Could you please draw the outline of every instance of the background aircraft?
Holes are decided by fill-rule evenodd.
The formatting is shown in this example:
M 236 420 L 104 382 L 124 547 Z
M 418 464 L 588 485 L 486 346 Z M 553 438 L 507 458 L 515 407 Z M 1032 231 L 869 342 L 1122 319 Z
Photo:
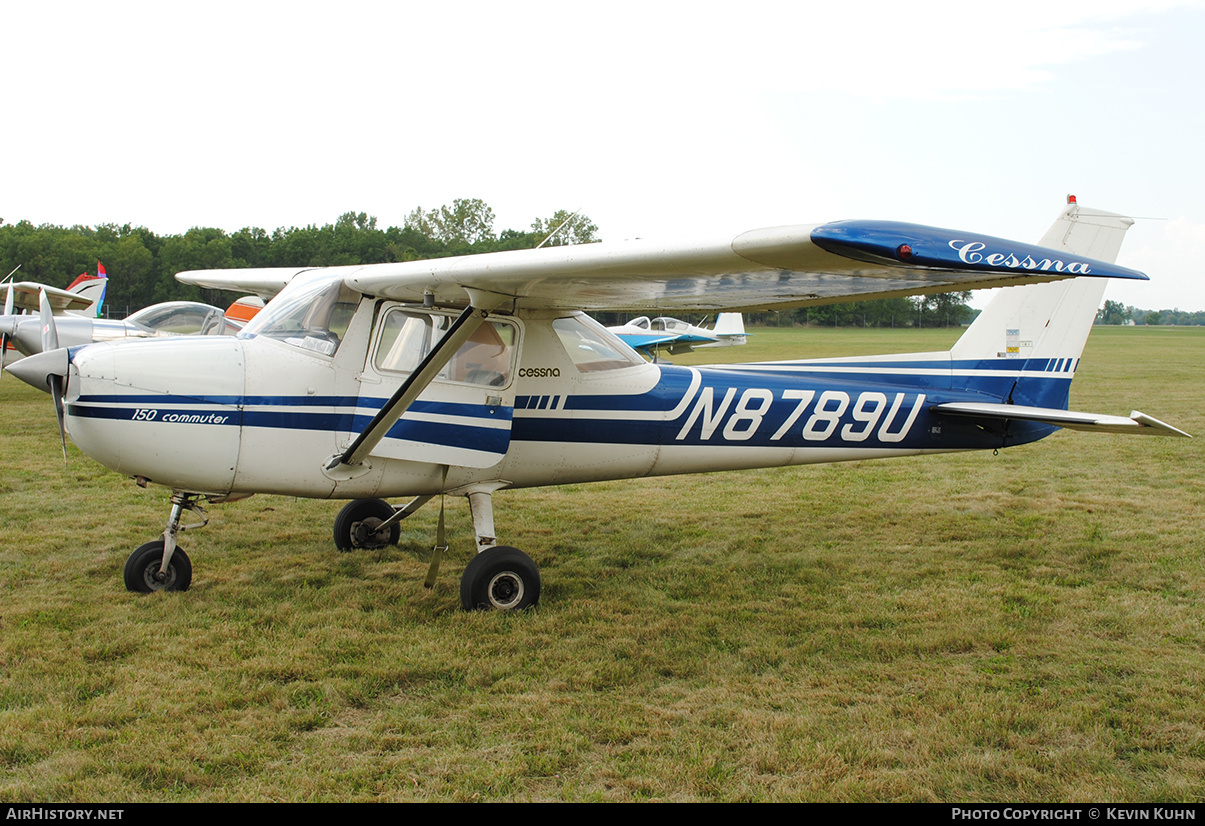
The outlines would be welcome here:
M 102 310 L 107 287 L 107 275 L 103 266 L 98 261 L 98 272 L 95 276 L 84 273 L 80 275 L 64 290 L 33 282 L 13 282 L 7 279 L 2 286 L 6 294 L 4 315 L 8 315 L 18 311 L 37 311 L 39 307 L 39 293 L 45 290 L 50 300 L 50 304 L 55 313 L 69 313 L 73 315 L 97 317 Z
M 1188 435 L 1137 411 L 1126 417 L 1068 411 L 1069 388 L 1108 278 L 1145 280 L 1144 274 L 1112 264 L 1131 219 L 1070 204 L 1037 246 L 968 233 L 892 222 L 856 221 L 751 231 L 710 245 L 600 244 L 381 265 L 273 272 L 215 271 L 180 274 L 183 281 L 219 287 L 277 278 L 289 284 L 235 339 L 194 337 L 52 349 L 54 324 L 47 324 L 46 351 L 9 368 L 30 384 L 49 386 L 66 429 L 83 452 L 143 485 L 155 483 L 172 489 L 172 509 L 163 536 L 136 549 L 125 564 L 125 585 L 135 591 L 188 589 L 192 563 L 176 544 L 183 511 L 259 492 L 351 500 L 333 524 L 339 549 L 382 547 L 398 540 L 398 522 L 437 494 L 464 495 L 469 501 L 478 552 L 460 578 L 463 608 L 519 609 L 537 603 L 542 585 L 533 559 L 496 539 L 491 495 L 507 488 L 1008 447 L 1041 439 L 1061 427 L 1121 433 Z M 949 352 L 696 368 L 649 364 L 581 310 L 788 306 L 1006 285 Z M 397 508 L 380 497 L 413 497 Z
M 38 311 L 41 292 L 45 292 L 51 311 L 84 318 L 100 316 L 107 287 L 107 277 L 104 267 L 98 261 L 98 273 L 95 277 L 85 273 L 80 275 L 64 290 L 32 282 L 12 282 L 11 278 L 16 272 L 19 266 L 12 271 L 2 286 L 5 294 L 3 314 L 0 318 L 0 370 L 6 364 L 23 356 L 40 350 L 40 344 L 32 351 L 17 347 L 14 340 L 16 327 L 20 320 L 27 321 L 34 319 L 35 340 L 40 339 L 40 329 L 35 316 L 24 315 L 32 311 Z M 16 316 L 17 311 L 21 311 L 22 316 Z
M 609 330 L 634 349 L 655 360 L 657 350 L 666 350 L 672 354 L 689 352 L 696 348 L 741 345 L 747 342 L 742 313 L 719 313 L 713 328 L 709 329 L 700 325 L 692 325 L 687 322 L 671 317 L 657 317 L 650 320 L 647 316 L 637 317 L 623 325 L 608 327 Z
M 97 342 L 192 334 L 217 335 L 234 335 L 263 307 L 263 301 L 257 297 L 240 298 L 224 311 L 212 305 L 190 301 L 166 302 L 146 307 L 120 320 L 99 318 L 107 284 L 107 275 L 103 266 L 98 263 L 98 276 L 81 275 L 65 291 L 32 282 L 23 282 L 5 285 L 4 313 L 0 317 L 0 341 L 3 351 L 13 350 L 16 354 L 0 353 L 0 368 L 4 364 L 43 351 L 43 335 L 39 297 L 44 292 L 53 315 L 57 315 L 56 330 L 58 346 L 67 347 Z

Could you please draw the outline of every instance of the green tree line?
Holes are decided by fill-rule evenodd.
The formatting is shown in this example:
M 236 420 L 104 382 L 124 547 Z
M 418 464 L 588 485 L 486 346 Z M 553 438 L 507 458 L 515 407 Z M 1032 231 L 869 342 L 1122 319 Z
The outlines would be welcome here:
M 535 219 L 528 229 L 494 231 L 494 212 L 478 199 L 457 199 L 452 205 L 428 211 L 416 208 L 401 227 L 379 228 L 376 218 L 363 213 L 346 212 L 331 224 L 267 230 L 251 227 L 228 233 L 220 228 L 198 227 L 179 235 L 159 235 L 142 226 L 105 224 L 98 227 L 34 225 L 30 222 L 0 223 L 0 276 L 21 265 L 15 278 L 63 288 L 82 272 L 95 273 L 99 260 L 110 275 L 106 303 L 112 316 L 123 316 L 148 305 L 168 300 L 197 300 L 224 306 L 232 296 L 181 284 L 174 279 L 175 273 L 186 270 L 255 267 L 329 266 L 393 262 L 526 248 L 596 241 L 598 228 L 588 217 L 562 210 L 545 219 Z
M 971 296 L 970 290 L 935 295 L 895 298 L 808 307 L 746 315 L 746 324 L 765 326 L 805 326 L 894 328 L 913 327 L 955 327 L 969 324 L 978 313 L 966 304 Z
M 1140 309 L 1132 305 L 1125 305 L 1118 301 L 1106 300 L 1098 314 L 1095 323 L 1103 325 L 1123 325 L 1131 323 L 1136 325 L 1159 326 L 1175 325 L 1188 326 L 1205 326 L 1205 310 L 1193 311 L 1185 311 L 1178 308 L 1155 310 Z

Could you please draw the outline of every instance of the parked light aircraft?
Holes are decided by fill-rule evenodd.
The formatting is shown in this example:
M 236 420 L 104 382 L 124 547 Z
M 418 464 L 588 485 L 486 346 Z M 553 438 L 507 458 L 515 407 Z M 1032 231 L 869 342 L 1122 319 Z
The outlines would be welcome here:
M 15 343 L 15 331 L 18 324 L 24 323 L 29 327 L 35 341 L 40 339 L 40 327 L 36 316 L 24 315 L 16 316 L 18 310 L 24 313 L 38 309 L 41 292 L 46 292 L 49 305 L 54 313 L 63 313 L 73 317 L 94 318 L 100 314 L 107 288 L 107 277 L 104 267 L 98 261 L 98 274 L 94 276 L 85 273 L 80 275 L 64 290 L 33 282 L 13 282 L 7 279 L 3 285 L 5 295 L 3 313 L 0 317 L 0 369 L 14 357 L 19 358 L 31 352 Z M 19 265 L 9 274 L 9 278 L 19 269 Z M 33 352 L 40 351 L 40 345 Z
M 7 286 L 3 315 L 0 315 L 0 342 L 15 349 L 23 357 L 43 351 L 41 313 L 14 315 L 15 308 L 39 309 L 35 299 L 43 289 L 50 300 L 51 311 L 57 316 L 56 324 L 58 345 L 67 347 L 96 342 L 190 334 L 233 335 L 263 306 L 259 298 L 244 297 L 236 301 L 225 311 L 212 305 L 190 301 L 164 302 L 146 307 L 122 319 L 104 319 L 97 317 L 104 294 L 102 286 L 98 297 L 75 291 L 79 278 L 66 292 L 30 282 Z M 86 290 L 91 287 L 91 281 L 79 285 Z M 59 310 L 65 310 L 66 315 L 58 315 Z M 75 312 L 78 306 L 86 309 Z
M 49 297 L 52 309 L 57 313 L 69 312 L 75 315 L 96 317 L 101 312 L 107 286 L 107 275 L 103 265 L 98 263 L 98 274 L 94 276 L 86 273 L 80 275 L 64 290 L 33 282 L 7 282 L 1 285 L 6 289 L 5 316 L 18 310 L 35 311 L 39 309 L 39 295 L 44 289 Z M 12 293 L 12 299 L 7 298 L 8 293 Z
M 742 313 L 719 313 L 712 329 L 669 317 L 658 317 L 650 320 L 648 316 L 640 316 L 622 325 L 606 328 L 631 347 L 651 359 L 655 359 L 657 350 L 666 350 L 672 354 L 680 354 L 697 348 L 744 345 L 747 340 Z
M 440 494 L 464 495 L 469 501 L 478 552 L 463 572 L 460 589 L 463 608 L 518 609 L 537 603 L 542 582 L 530 556 L 497 542 L 491 496 L 504 488 L 1008 447 L 1040 439 L 1061 427 L 1120 433 L 1188 435 L 1137 411 L 1126 417 L 1067 411 L 1069 390 L 1107 278 L 1146 279 L 1142 273 L 1112 264 L 1131 219 L 1070 204 L 1037 246 L 919 225 L 860 220 L 756 230 L 710 244 L 595 244 L 424 261 L 292 271 L 211 271 L 180 274 L 180 280 L 214 288 L 257 283 L 288 285 L 236 338 L 180 338 L 51 349 L 10 368 L 30 384 L 50 386 L 70 437 L 85 453 L 143 485 L 153 482 L 173 490 L 171 515 L 161 537 L 134 550 L 124 568 L 130 591 L 185 590 L 191 582 L 192 564 L 177 543 L 182 514 L 204 500 L 219 502 L 262 492 L 351 500 L 334 522 L 335 545 L 342 550 L 382 547 L 399 539 L 399 521 Z M 626 308 L 782 307 L 1004 285 L 950 352 L 705 367 L 677 367 L 648 363 L 581 311 Z M 414 497 L 396 508 L 384 499 Z

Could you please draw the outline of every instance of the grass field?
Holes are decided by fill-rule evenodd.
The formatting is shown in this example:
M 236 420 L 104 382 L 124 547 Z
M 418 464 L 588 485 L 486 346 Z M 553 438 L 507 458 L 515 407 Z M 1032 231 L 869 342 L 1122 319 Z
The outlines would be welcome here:
M 501 492 L 495 498 L 498 535 L 532 554 L 546 585 L 540 608 L 520 615 L 460 612 L 457 581 L 473 542 L 466 502 L 448 500 L 452 550 L 433 592 L 421 588 L 439 509 L 430 506 L 404 523 L 400 548 L 344 554 L 334 551 L 330 525 L 341 504 L 262 496 L 210 508 L 210 527 L 182 536 L 196 570 L 190 592 L 140 596 L 125 592 L 120 571 L 130 550 L 160 533 L 169 508 L 164 490 L 139 488 L 69 448 L 64 469 L 49 399 L 6 375 L 0 394 L 0 801 L 530 800 L 1199 801 L 1205 799 L 1205 473 L 1205 441 L 1064 433 L 1009 451 Z M 1124 414 L 1134 407 L 1205 437 L 1205 329 L 1096 329 L 1071 392 L 1074 409 Z M 795 330 L 757 330 L 749 347 L 700 352 L 678 363 L 945 349 L 959 331 Z

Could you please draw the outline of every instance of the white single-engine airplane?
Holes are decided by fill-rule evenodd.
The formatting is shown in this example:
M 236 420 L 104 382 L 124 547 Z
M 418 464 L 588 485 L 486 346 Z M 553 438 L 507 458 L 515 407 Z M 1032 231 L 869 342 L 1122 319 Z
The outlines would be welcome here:
M 1108 278 L 1146 279 L 1144 274 L 1112 264 L 1131 219 L 1070 204 L 1038 246 L 919 225 L 859 220 L 755 230 L 712 244 L 595 244 L 401 263 L 317 269 L 183 272 L 180 280 L 213 288 L 250 284 L 288 285 L 236 338 L 180 338 L 53 349 L 15 364 L 10 370 L 35 386 L 50 386 L 69 435 L 85 453 L 125 475 L 171 488 L 173 506 L 163 536 L 134 550 L 124 569 L 130 591 L 186 590 L 192 565 L 176 542 L 183 511 L 260 492 L 352 500 L 334 520 L 335 545 L 342 550 L 382 547 L 399 539 L 399 521 L 437 494 L 464 495 L 469 500 L 478 551 L 460 579 L 463 608 L 520 609 L 537 603 L 542 585 L 536 565 L 525 553 L 496 541 L 491 496 L 500 489 L 639 477 L 1008 447 L 1037 440 L 1062 427 L 1121 433 L 1186 434 L 1138 412 L 1126 417 L 1068 412 L 1068 392 Z M 695 310 L 793 306 L 1006 285 L 949 352 L 694 368 L 649 364 L 581 311 L 622 308 Z M 383 498 L 414 497 L 397 508 Z

